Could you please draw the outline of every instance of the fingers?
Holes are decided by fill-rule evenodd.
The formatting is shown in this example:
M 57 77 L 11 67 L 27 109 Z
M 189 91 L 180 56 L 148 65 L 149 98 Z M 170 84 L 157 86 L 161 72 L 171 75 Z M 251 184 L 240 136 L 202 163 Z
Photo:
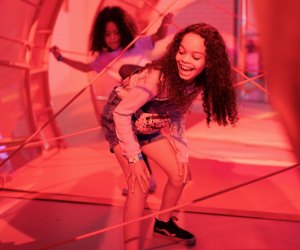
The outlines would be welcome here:
M 131 190 L 131 192 L 134 192 L 135 188 L 135 181 L 134 174 L 131 167 L 129 165 L 129 172 L 128 170 L 127 174 L 125 174 L 127 181 L 129 190 Z
M 149 188 L 149 183 L 148 178 L 138 177 L 140 178 L 136 178 L 136 179 L 138 182 L 143 193 L 147 193 Z
M 174 15 L 173 13 L 169 13 L 168 15 L 169 23 L 171 23 L 173 19 Z
M 178 163 L 178 173 L 180 177 L 184 177 L 181 179 L 183 179 L 183 183 L 186 184 L 191 180 L 191 174 L 187 163 Z
M 184 175 L 183 179 L 183 183 L 186 184 L 191 180 L 191 174 L 188 167 L 187 168 Z
M 187 182 L 188 176 L 189 172 L 188 174 L 188 168 L 185 166 L 183 177 L 183 183 L 187 183 L 188 181 Z
M 163 19 L 163 22 L 166 24 L 171 24 L 172 23 L 173 15 L 174 17 L 173 13 L 169 13 L 165 15 Z
M 58 51 L 58 47 L 57 46 L 53 46 L 49 49 L 50 51 L 50 52 L 54 53 L 52 52 L 57 52 Z
M 189 172 L 189 181 L 192 181 L 192 175 L 190 169 Z
M 139 183 L 143 192 L 146 193 L 147 193 L 150 185 L 150 174 L 148 169 L 147 168 L 143 168 L 143 170 L 141 174 L 139 179 Z
M 146 164 L 142 161 L 135 163 L 130 163 L 130 173 L 128 177 L 131 180 L 129 180 L 131 188 L 131 192 L 134 193 L 135 191 L 136 186 L 136 182 L 138 183 L 143 193 L 147 193 L 149 188 L 150 182 L 150 175 L 149 171 L 145 165 Z
M 130 179 L 131 192 L 134 193 L 135 191 L 135 184 L 136 180 L 135 175 L 131 173 L 132 174 L 128 177 L 132 177 Z
M 54 56 L 57 60 L 62 57 L 61 53 L 58 47 L 56 46 L 52 46 L 49 50 Z
M 182 163 L 178 163 L 178 173 L 180 177 L 183 176 L 184 169 L 182 168 L 184 168 L 184 164 Z
M 150 181 L 150 177 L 151 177 L 150 173 L 148 169 L 146 169 L 145 172 L 146 176 L 148 180 L 149 183 Z

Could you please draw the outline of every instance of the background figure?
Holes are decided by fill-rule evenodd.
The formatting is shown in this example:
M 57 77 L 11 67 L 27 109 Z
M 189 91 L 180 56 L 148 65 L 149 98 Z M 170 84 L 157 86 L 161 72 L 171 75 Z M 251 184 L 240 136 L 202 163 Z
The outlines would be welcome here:
M 203 23 L 189 26 L 176 34 L 163 57 L 148 65 L 137 73 L 124 80 L 123 85 L 113 90 L 105 107 L 102 116 L 102 126 L 110 146 L 113 150 L 128 180 L 129 189 L 124 210 L 124 220 L 126 221 L 142 217 L 149 187 L 149 172 L 143 158 L 142 152 L 160 166 L 169 178 L 164 189 L 161 206 L 161 210 L 169 209 L 177 204 L 184 187 L 189 181 L 191 176 L 188 164 L 188 154 L 187 141 L 184 134 L 185 128 L 185 114 L 197 96 L 201 93 L 207 123 L 215 121 L 220 125 L 235 125 L 237 121 L 236 96 L 232 78 L 231 66 L 224 40 L 215 28 Z M 181 241 L 187 245 L 194 245 L 197 241 L 193 234 L 179 227 L 176 223 L 177 218 L 172 215 L 172 210 L 160 214 L 155 218 L 154 235 L 177 241 Z M 140 249 L 140 222 L 135 222 L 124 227 L 124 242 L 126 250 Z M 160 130 L 169 125 L 170 141 Z
M 300 163 L 300 82 L 299 78 L 300 58 L 300 21 L 299 17 L 300 1 L 287 1 L 283 2 L 279 0 L 265 0 L 263 1 L 254 1 L 260 33 L 262 40 L 262 46 L 264 58 L 266 75 L 268 85 L 270 93 L 270 100 L 274 107 L 279 113 L 280 117 L 291 143 L 298 161 Z
M 244 70 L 245 75 L 251 78 L 255 77 L 262 74 L 263 72 L 261 52 L 259 37 L 255 34 L 246 34 L 245 55 L 245 72 Z M 243 100 L 262 101 L 266 100 L 265 95 L 265 93 L 256 87 L 253 83 L 249 82 L 250 83 L 245 83 L 243 86 L 242 93 Z M 263 77 L 255 80 L 256 84 L 257 83 L 263 87 L 265 87 L 264 81 Z
M 97 57 L 91 62 L 87 63 L 70 59 L 63 56 L 57 46 L 53 46 L 50 50 L 58 61 L 60 61 L 78 70 L 85 72 L 95 71 L 99 72 L 109 63 L 118 56 L 123 49 L 129 44 L 130 44 L 137 34 L 137 29 L 134 20 L 126 11 L 119 7 L 116 6 L 112 7 L 106 7 L 100 11 L 95 20 L 90 35 L 90 50 L 92 54 L 97 53 Z M 110 67 L 107 72 L 120 82 L 121 78 L 119 74 L 120 67 L 125 64 L 131 64 L 143 66 L 150 60 L 145 57 L 146 51 L 152 50 L 156 42 L 166 37 L 169 24 L 172 22 L 173 14 L 169 13 L 163 19 L 161 24 L 156 33 L 149 36 L 143 36 L 137 40 L 135 44 L 123 54 L 121 58 Z
M 112 7 L 106 7 L 100 11 L 96 18 L 91 31 L 90 38 L 90 52 L 98 54 L 94 61 L 88 63 L 77 61 L 64 57 L 57 46 L 52 47 L 50 50 L 58 61 L 60 61 L 74 68 L 85 72 L 94 71 L 99 72 L 121 53 L 121 51 L 137 36 L 137 29 L 134 20 L 126 11 L 119 7 L 116 6 Z M 150 36 L 144 36 L 140 38 L 123 54 L 121 58 L 110 67 L 107 72 L 117 80 L 117 82 L 120 82 L 122 78 L 126 78 L 134 70 L 145 65 L 149 60 L 145 56 L 146 51 L 153 49 L 156 42 L 166 37 L 169 24 L 172 22 L 173 14 L 169 13 L 163 19 L 161 24 L 156 33 L 155 33 Z M 150 192 L 154 192 L 156 188 L 156 182 L 151 174 L 151 185 Z M 122 195 L 127 195 L 128 190 L 126 186 L 122 190 Z M 116 82 L 112 82 L 112 84 L 116 84 Z M 123 64 L 130 64 L 127 66 Z M 120 76 L 120 71 L 122 75 Z

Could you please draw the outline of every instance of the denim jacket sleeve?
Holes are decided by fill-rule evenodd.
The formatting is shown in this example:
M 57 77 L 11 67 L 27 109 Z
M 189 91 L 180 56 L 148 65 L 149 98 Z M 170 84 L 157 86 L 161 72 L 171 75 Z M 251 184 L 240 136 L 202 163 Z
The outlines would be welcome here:
M 159 75 L 158 71 L 154 71 L 148 72 L 142 72 L 139 76 L 135 76 L 132 80 L 134 83 L 130 82 L 130 88 L 127 94 L 123 98 L 123 99 L 118 105 L 115 109 L 113 115 L 116 128 L 116 133 L 119 140 L 120 145 L 124 155 L 128 159 L 136 155 L 141 152 L 140 146 L 133 130 L 132 123 L 132 115 L 148 101 L 156 95 L 157 91 L 157 84 Z
M 178 162 L 189 162 L 188 147 L 187 140 L 185 136 L 185 128 L 186 116 L 183 114 L 179 112 L 171 112 L 170 115 L 170 135 L 174 146 L 176 151 L 176 157 Z

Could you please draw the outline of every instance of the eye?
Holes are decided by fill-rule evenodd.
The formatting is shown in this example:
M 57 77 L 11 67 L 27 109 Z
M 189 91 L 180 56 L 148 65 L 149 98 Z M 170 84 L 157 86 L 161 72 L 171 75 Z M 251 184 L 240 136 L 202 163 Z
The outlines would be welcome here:
M 179 54 L 184 54 L 186 52 L 181 48 L 179 48 L 178 51 Z
M 201 54 L 197 53 L 193 55 L 193 59 L 196 60 L 201 60 L 205 57 Z
M 178 54 L 180 54 L 181 55 L 185 53 L 185 50 L 181 44 L 178 49 Z

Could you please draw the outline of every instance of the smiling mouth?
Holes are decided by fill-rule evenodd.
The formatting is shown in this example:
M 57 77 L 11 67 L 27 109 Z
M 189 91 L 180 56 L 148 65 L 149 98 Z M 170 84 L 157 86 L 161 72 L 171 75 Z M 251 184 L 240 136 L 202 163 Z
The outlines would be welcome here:
M 179 63 L 178 64 L 178 65 L 181 71 L 188 72 L 190 72 L 194 70 L 194 68 L 186 66 L 187 65 L 183 65 Z

